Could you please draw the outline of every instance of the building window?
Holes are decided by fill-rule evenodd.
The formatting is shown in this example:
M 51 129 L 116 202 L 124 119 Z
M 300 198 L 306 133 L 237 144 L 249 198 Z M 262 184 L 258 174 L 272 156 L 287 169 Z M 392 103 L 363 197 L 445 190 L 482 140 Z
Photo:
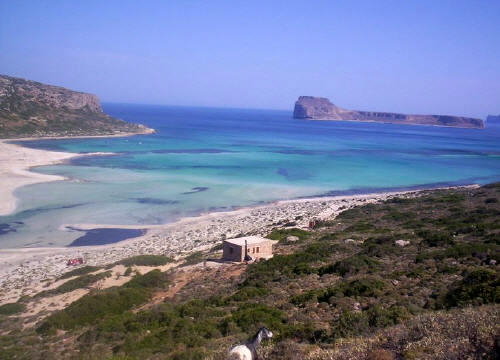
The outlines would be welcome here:
M 255 248 L 252 248 L 252 253 L 255 253 Z
M 259 253 L 259 247 L 256 248 L 256 253 Z
M 229 253 L 232 254 L 233 254 L 234 250 L 232 247 L 229 247 Z

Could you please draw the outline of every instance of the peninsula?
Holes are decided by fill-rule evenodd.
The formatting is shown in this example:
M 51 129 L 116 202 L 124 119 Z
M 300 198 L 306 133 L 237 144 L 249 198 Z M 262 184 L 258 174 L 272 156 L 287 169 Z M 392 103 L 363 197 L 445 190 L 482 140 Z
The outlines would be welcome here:
M 0 75 L 0 138 L 50 137 L 99 136 L 143 134 L 151 133 L 155 131 L 141 124 L 132 124 L 105 114 L 96 95 L 71 90 L 61 87 L 48 85 L 37 82 L 4 75 Z
M 294 113 L 294 118 L 300 119 L 323 120 L 377 122 L 408 125 L 428 125 L 467 128 L 484 128 L 484 123 L 482 119 L 444 115 L 413 115 L 397 113 L 350 110 L 341 108 L 331 103 L 329 99 L 321 97 L 305 96 L 300 96 L 295 104 Z

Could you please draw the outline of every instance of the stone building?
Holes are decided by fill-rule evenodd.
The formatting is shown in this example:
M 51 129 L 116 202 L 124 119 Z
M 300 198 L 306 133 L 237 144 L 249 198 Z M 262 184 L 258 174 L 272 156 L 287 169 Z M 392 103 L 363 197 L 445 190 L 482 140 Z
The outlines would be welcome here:
M 271 258 L 273 256 L 272 247 L 274 241 L 257 236 L 248 236 L 246 237 L 228 239 L 223 242 L 223 260 L 228 261 L 240 262 Z M 245 259 L 245 248 L 248 256 L 249 258 Z

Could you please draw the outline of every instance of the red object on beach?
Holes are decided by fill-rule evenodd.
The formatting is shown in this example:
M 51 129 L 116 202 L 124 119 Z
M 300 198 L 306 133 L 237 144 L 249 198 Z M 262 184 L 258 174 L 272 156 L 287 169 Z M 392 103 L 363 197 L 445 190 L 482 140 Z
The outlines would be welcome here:
M 309 223 L 309 229 L 314 229 L 315 225 L 316 227 L 317 221 L 315 220 L 310 220 Z
M 83 258 L 79 257 L 80 258 L 69 259 L 67 262 L 67 266 L 74 266 L 79 265 L 84 263 Z

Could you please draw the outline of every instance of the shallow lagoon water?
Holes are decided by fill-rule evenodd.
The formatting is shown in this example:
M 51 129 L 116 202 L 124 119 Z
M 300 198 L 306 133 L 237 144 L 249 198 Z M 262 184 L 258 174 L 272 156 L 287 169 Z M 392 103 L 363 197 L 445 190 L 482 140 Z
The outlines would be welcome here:
M 290 111 L 278 111 L 171 107 L 116 104 L 105 104 L 104 111 L 128 121 L 144 123 L 158 130 L 158 134 L 123 138 L 104 138 L 32 141 L 24 144 L 31 147 L 74 152 L 114 152 L 114 156 L 94 156 L 78 158 L 67 164 L 37 168 L 39 172 L 63 175 L 71 180 L 27 186 L 18 190 L 19 206 L 15 214 L 1 218 L 0 247 L 66 246 L 82 235 L 79 231 L 61 230 L 65 224 L 160 224 L 210 211 L 224 210 L 282 199 L 348 193 L 371 192 L 392 189 L 491 182 L 500 180 L 500 126 L 495 126 L 480 130 L 365 123 L 310 121 L 292 119 Z

